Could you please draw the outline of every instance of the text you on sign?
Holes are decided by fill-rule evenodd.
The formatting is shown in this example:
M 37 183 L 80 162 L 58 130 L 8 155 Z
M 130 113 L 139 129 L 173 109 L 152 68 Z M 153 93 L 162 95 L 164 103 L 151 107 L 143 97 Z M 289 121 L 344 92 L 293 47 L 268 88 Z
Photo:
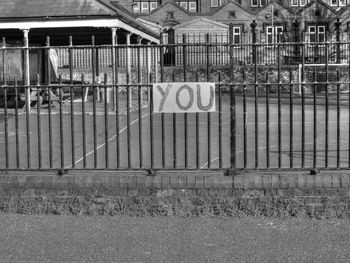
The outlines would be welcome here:
M 157 83 L 153 84 L 153 111 L 156 113 L 175 113 L 198 112 L 214 112 L 216 108 L 215 105 L 215 83 L 201 82 L 179 82 L 175 83 Z

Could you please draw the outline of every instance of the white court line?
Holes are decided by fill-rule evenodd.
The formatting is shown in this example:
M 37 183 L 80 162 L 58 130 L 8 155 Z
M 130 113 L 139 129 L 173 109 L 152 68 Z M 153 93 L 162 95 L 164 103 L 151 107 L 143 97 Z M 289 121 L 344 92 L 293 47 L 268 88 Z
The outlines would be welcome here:
M 208 166 L 208 161 L 204 163 L 200 168 L 201 169 L 203 169 Z M 211 163 L 217 160 L 219 160 L 219 157 L 216 157 L 210 160 Z M 262 146 L 258 148 L 259 150 L 264 149 L 266 149 L 266 146 Z M 256 148 L 254 148 L 247 149 L 249 153 L 249 151 L 254 151 L 255 149 Z M 277 145 L 273 145 L 275 146 L 270 146 L 270 148 L 276 148 L 279 146 Z M 245 152 L 243 151 L 240 151 L 236 152 L 236 154 L 240 154 Z M 313 145 L 313 143 L 305 143 L 305 145 L 311 145 L 309 144 Z M 292 144 L 297 146 L 302 145 L 301 143 L 297 144 Z M 334 143 L 337 141 L 329 141 L 329 143 Z M 320 151 L 319 149 L 318 151 Z
M 79 159 L 74 163 L 75 165 L 82 161 L 83 159 L 92 154 L 95 152 L 95 148 L 94 150 L 91 151 L 84 156 Z M 109 142 L 115 139 L 117 135 L 118 134 L 116 134 L 112 136 L 112 137 L 108 139 L 108 143 Z M 127 124 L 124 128 L 119 131 L 119 135 L 120 134 L 126 130 L 128 126 Z M 137 118 L 137 119 L 131 122 L 130 125 L 130 126 L 139 121 L 139 118 Z M 105 143 L 99 145 L 96 149 L 97 150 L 105 146 Z M 145 117 L 149 116 L 149 114 L 146 114 L 142 116 L 142 120 Z M 70 166 L 65 167 L 65 169 L 68 169 L 72 167 L 72 165 L 68 165 Z

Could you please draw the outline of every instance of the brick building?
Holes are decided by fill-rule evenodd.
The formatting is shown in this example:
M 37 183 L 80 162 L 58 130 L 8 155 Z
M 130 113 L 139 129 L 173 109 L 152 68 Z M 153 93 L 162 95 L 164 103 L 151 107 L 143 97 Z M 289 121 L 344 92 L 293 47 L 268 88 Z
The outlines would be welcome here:
M 335 39 L 335 24 L 337 21 L 341 23 L 339 28 L 343 39 L 348 35 L 348 18 L 350 14 L 349 8 L 350 0 L 119 0 L 110 2 L 117 8 L 122 8 L 131 13 L 137 18 L 142 21 L 147 21 L 149 27 L 153 24 L 153 29 L 161 30 L 169 28 L 168 24 L 169 20 L 173 21 L 172 26 L 176 26 L 175 30 L 175 34 L 190 33 L 205 34 L 205 33 L 216 34 L 217 32 L 215 27 L 209 25 L 218 22 L 224 25 L 232 24 L 234 28 L 235 39 L 241 43 L 248 43 L 252 41 L 251 34 L 251 26 L 252 21 L 256 21 L 256 27 L 257 41 L 264 43 L 276 41 L 280 39 L 291 41 L 323 41 Z M 191 23 L 195 21 L 196 27 Z M 279 35 L 283 35 L 283 37 L 276 37 Z

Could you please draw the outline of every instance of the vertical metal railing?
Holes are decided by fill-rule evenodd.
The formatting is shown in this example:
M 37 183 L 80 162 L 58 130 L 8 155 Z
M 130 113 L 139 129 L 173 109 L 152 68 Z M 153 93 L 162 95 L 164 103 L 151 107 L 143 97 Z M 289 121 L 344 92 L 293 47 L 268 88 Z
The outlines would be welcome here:
M 350 63 L 333 63 L 332 59 L 334 50 L 349 48 L 349 44 L 324 43 L 317 56 L 323 55 L 322 64 L 308 63 L 313 46 L 304 42 L 297 44 L 300 55 L 296 63 L 290 63 L 290 53 L 295 50 L 295 43 L 251 44 L 235 44 L 232 35 L 227 39 L 206 35 L 201 38 L 183 36 L 181 44 L 172 44 L 176 60 L 181 59 L 181 65 L 165 65 L 164 60 L 168 44 L 153 45 L 140 40 L 135 44 L 119 44 L 116 38 L 114 45 L 97 45 L 93 37 L 89 46 L 76 46 L 71 36 L 68 46 L 53 46 L 48 37 L 44 46 L 11 47 L 4 40 L 0 51 L 2 84 L 1 91 L 0 113 L 3 117 L 0 123 L 0 142 L 4 142 L 1 148 L 0 169 L 164 169 L 170 167 L 174 169 L 275 169 L 348 168 L 350 163 L 349 147 L 344 142 L 350 142 L 350 125 L 344 123 L 343 112 L 349 109 L 350 96 L 346 94 L 350 85 Z M 153 82 L 198 82 L 215 82 L 217 113 L 163 113 L 156 115 L 153 111 Z M 10 52 L 19 52 L 24 76 L 11 76 L 9 69 Z M 64 55 L 65 67 L 53 68 L 51 50 Z M 40 54 L 45 69 L 34 72 L 32 63 L 35 54 Z M 89 70 L 80 71 L 75 65 L 82 64 L 85 58 L 77 56 L 80 51 L 89 57 Z M 112 63 L 108 69 L 104 69 L 104 60 Z M 123 54 L 124 65 L 119 62 L 119 55 Z M 247 59 L 245 64 L 237 64 L 243 57 Z M 216 56 L 227 56 L 229 64 L 224 63 L 226 57 Z M 148 98 L 143 98 L 147 88 Z M 108 49 L 111 57 L 105 57 Z M 50 76 L 59 74 L 57 79 Z M 24 105 L 23 115 L 20 108 Z M 200 63 L 198 67 L 191 66 Z
M 236 169 L 236 133 L 237 135 L 236 126 L 236 103 L 234 79 L 234 59 L 233 54 L 234 50 L 233 41 L 233 24 L 230 24 L 229 30 L 229 41 L 230 63 L 229 82 L 230 106 L 230 168 L 232 169 Z
M 265 122 L 266 128 L 266 168 L 270 168 L 270 105 L 269 101 L 270 91 L 269 77 L 269 73 L 270 72 L 266 71 L 266 82 L 265 80 L 266 86 L 265 85 L 266 93 L 266 113 L 265 111 L 266 119 L 266 124 Z

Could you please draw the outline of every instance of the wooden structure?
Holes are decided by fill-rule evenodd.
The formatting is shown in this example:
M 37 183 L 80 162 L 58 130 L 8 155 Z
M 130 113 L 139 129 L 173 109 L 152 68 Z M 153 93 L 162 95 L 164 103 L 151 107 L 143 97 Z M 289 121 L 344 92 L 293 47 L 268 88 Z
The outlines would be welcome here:
M 60 1 L 54 0 L 13 0 L 0 2 L 0 36 L 3 40 L 3 47 L 15 46 L 23 48 L 12 51 L 12 55 L 10 56 L 11 51 L 7 50 L 3 52 L 1 79 L 2 83 L 12 80 L 14 75 L 17 75 L 17 79 L 26 86 L 37 83 L 37 76 L 40 75 L 39 83 L 48 83 L 52 80 L 48 72 L 54 73 L 56 65 L 54 52 L 50 49 L 44 50 L 35 47 L 49 46 L 54 47 L 76 45 L 111 45 L 133 43 L 159 43 L 159 35 L 136 20 L 127 13 L 104 1 L 98 0 L 64 0 Z M 29 101 L 30 95 L 26 94 Z

